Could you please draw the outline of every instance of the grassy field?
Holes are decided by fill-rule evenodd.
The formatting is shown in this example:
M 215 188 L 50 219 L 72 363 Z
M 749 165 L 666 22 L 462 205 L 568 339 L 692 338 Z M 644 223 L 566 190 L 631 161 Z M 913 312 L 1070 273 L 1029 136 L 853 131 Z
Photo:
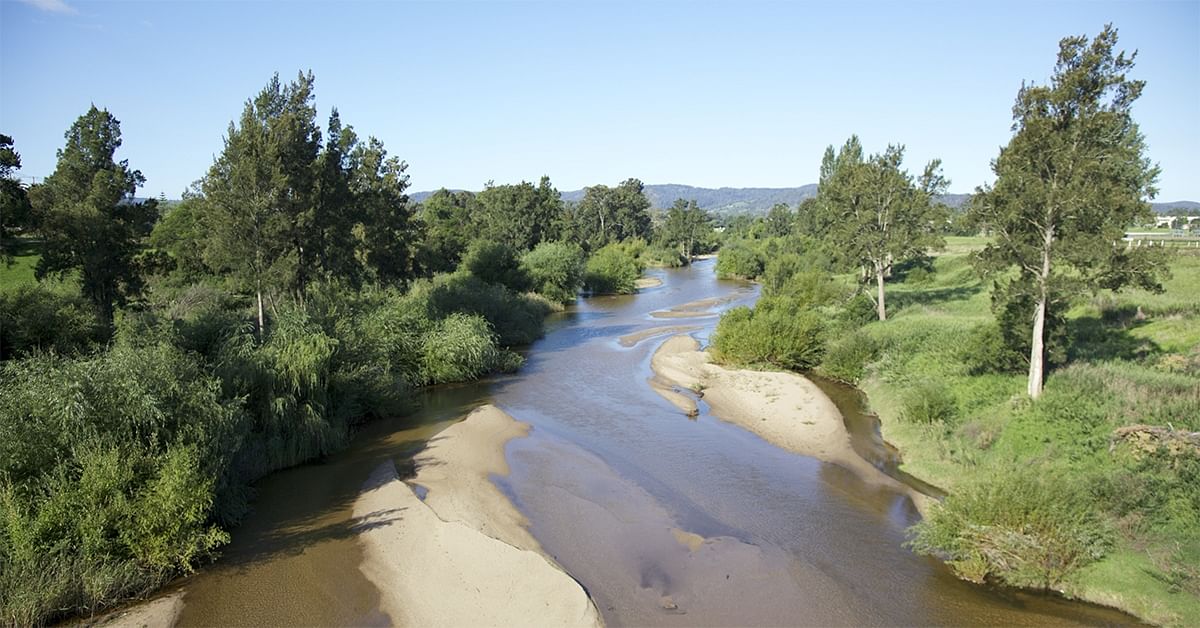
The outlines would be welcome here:
M 16 239 L 7 243 L 13 255 L 12 263 L 6 264 L 0 261 L 0 288 L 6 287 L 35 280 L 34 271 L 40 257 L 37 252 L 34 244 L 26 240 Z
M 993 320 L 989 290 L 972 271 L 968 254 L 986 244 L 981 238 L 948 238 L 946 251 L 935 257 L 933 273 L 922 273 L 888 287 L 890 321 L 870 323 L 861 330 L 874 346 L 859 382 L 880 417 L 885 437 L 902 450 L 906 472 L 955 493 L 1031 470 L 1057 483 L 1081 487 L 1114 539 L 1101 560 L 1072 571 L 1053 587 L 1067 594 L 1121 608 L 1149 621 L 1167 625 L 1200 625 L 1200 452 L 1181 445 L 1117 439 L 1119 428 L 1139 424 L 1200 432 L 1200 256 L 1179 252 L 1171 261 L 1172 276 L 1164 282 L 1165 293 L 1101 291 L 1076 303 L 1067 315 L 1071 340 L 1067 362 L 1050 373 L 1043 398 L 1033 403 L 1026 398 L 1024 373 L 980 373 L 972 367 L 971 340 L 981 326 Z

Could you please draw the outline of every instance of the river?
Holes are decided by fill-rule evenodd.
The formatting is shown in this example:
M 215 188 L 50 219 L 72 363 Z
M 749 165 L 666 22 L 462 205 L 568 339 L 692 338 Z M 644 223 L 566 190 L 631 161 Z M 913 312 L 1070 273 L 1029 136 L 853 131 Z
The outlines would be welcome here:
M 476 384 L 439 388 L 425 393 L 424 408 L 415 416 L 373 423 L 357 436 L 349 449 L 323 462 L 276 473 L 259 484 L 255 512 L 233 534 L 234 540 L 217 563 L 175 585 L 186 593 L 179 625 L 386 625 L 390 619 L 378 609 L 379 593 L 358 570 L 362 554 L 356 539 L 351 506 L 364 480 L 380 462 L 392 457 L 403 465 L 430 438 L 478 405 L 492 403 L 533 427 L 529 437 L 513 440 L 506 450 L 512 473 L 495 481 L 529 519 L 531 531 L 548 553 L 588 590 L 608 625 L 1118 625 L 1134 621 L 1125 615 L 1095 606 L 961 582 L 936 560 L 915 555 L 904 547 L 905 529 L 919 518 L 909 498 L 879 483 L 867 483 L 840 467 L 786 452 L 741 429 L 711 416 L 702 402 L 699 417 L 688 418 L 648 386 L 650 355 L 668 335 L 652 335 L 633 344 L 619 339 L 664 326 L 688 326 L 690 334 L 706 342 L 722 309 L 754 302 L 758 290 L 750 284 L 716 280 L 710 260 L 687 269 L 652 271 L 664 284 L 632 296 L 588 298 L 547 322 L 547 335 L 529 348 L 520 373 Z M 822 386 L 841 407 L 854 436 L 856 450 L 903 480 L 852 391 L 823 381 Z M 716 306 L 660 317 L 670 307 L 706 299 Z

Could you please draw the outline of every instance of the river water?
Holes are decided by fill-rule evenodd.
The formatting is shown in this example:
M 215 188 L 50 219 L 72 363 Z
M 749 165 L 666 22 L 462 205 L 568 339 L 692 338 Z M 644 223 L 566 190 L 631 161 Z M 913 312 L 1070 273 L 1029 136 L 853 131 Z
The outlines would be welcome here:
M 690 419 L 650 389 L 650 356 L 668 333 L 622 343 L 620 338 L 666 326 L 688 326 L 688 332 L 705 343 L 722 309 L 753 302 L 758 293 L 754 285 L 716 280 L 710 260 L 686 269 L 653 272 L 664 284 L 633 296 L 588 298 L 548 322 L 546 336 L 528 349 L 526 366 L 515 375 L 486 382 L 431 391 L 417 416 L 372 424 L 356 438 L 351 448 L 327 461 L 275 474 L 261 483 L 255 511 L 239 529 L 221 561 L 177 585 L 186 593 L 180 625 L 384 625 L 390 619 L 378 610 L 379 594 L 357 569 L 361 558 L 351 515 L 352 503 L 365 478 L 384 459 L 408 460 L 433 435 L 482 403 L 493 403 L 533 427 L 530 436 L 509 442 L 510 474 L 495 481 L 529 519 L 533 535 L 558 562 L 589 591 L 608 625 L 1114 625 L 1131 623 L 1130 617 L 1102 608 L 1041 596 L 976 586 L 955 579 L 943 564 L 904 549 L 905 529 L 919 518 L 909 498 L 879 483 L 865 482 L 840 467 L 786 452 L 741 429 L 711 417 L 702 401 L 700 416 Z M 903 480 L 851 389 L 820 383 L 846 413 L 858 452 Z M 663 318 L 670 308 L 704 299 L 708 307 L 686 308 Z

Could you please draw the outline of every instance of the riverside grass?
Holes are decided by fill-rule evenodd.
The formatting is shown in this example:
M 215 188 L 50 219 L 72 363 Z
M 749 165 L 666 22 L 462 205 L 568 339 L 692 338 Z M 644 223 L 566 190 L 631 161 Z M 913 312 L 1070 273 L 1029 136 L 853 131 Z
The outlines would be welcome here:
M 820 371 L 860 384 L 881 420 L 884 437 L 902 450 L 905 471 L 951 492 L 938 514 L 915 528 L 914 548 L 944 555 L 967 577 L 1056 589 L 1064 594 L 1120 608 L 1158 625 L 1194 625 L 1200 621 L 1200 451 L 1113 440 L 1116 428 L 1138 423 L 1187 431 L 1200 431 L 1200 256 L 1175 254 L 1161 295 L 1140 291 L 1100 293 L 1073 306 L 1067 318 L 1072 337 L 1067 364 L 1049 373 L 1044 397 L 1033 403 L 1024 396 L 1025 373 L 972 373 L 971 337 L 992 320 L 989 287 L 974 275 L 968 255 L 984 244 L 980 239 L 948 238 L 947 251 L 933 259 L 933 271 L 919 281 L 903 280 L 889 285 L 890 321 L 865 324 L 854 338 L 834 345 Z M 1018 561 L 1009 569 L 980 563 L 983 549 L 1002 533 L 1047 545 L 1058 543 L 1063 557 L 1084 547 L 1089 555 L 1061 562 L 1057 570 L 1030 570 L 1029 561 Z M 1030 474 L 1053 480 L 1077 507 L 1045 510 L 1054 500 L 1029 501 L 1045 492 L 1021 490 Z M 1034 507 L 1023 521 L 1000 521 L 991 514 Z M 966 551 L 959 543 L 965 530 L 977 532 L 977 543 Z

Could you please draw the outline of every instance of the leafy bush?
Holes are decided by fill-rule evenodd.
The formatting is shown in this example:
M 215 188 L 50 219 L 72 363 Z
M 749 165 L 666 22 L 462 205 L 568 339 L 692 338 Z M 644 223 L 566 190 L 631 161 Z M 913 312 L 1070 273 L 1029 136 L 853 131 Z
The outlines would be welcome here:
M 840 311 L 839 320 L 851 327 L 860 327 L 878 319 L 877 309 L 874 301 L 868 294 L 860 293 L 847 300 Z
M 636 282 L 644 269 L 637 254 L 620 244 L 609 244 L 596 251 L 587 261 L 585 285 L 590 292 L 598 294 L 632 294 L 636 289 Z
M 934 381 L 924 381 L 913 385 L 904 396 L 902 403 L 901 416 L 906 421 L 919 424 L 930 424 L 951 421 L 957 416 L 957 404 L 953 395 L 944 384 Z
M 460 267 L 486 283 L 501 284 L 516 292 L 522 292 L 530 288 L 529 279 L 523 271 L 517 251 L 507 244 L 484 240 L 476 240 L 470 245 L 465 253 Z
M 822 270 L 808 268 L 801 257 L 795 254 L 786 254 L 771 260 L 767 265 L 762 275 L 763 295 L 789 297 L 807 306 L 817 306 L 830 303 L 838 299 L 840 291 L 829 273 Z
M 529 279 L 532 289 L 553 301 L 561 303 L 569 303 L 574 302 L 583 283 L 585 266 L 583 250 L 576 244 L 564 242 L 542 242 L 521 258 L 521 267 Z
M 966 366 L 970 374 L 977 375 L 988 373 L 1018 373 L 1027 368 L 1027 358 L 1012 347 L 1005 338 L 999 325 L 995 323 L 986 323 L 977 327 L 969 333 L 960 351 L 960 359 Z
M 976 582 L 995 580 L 1017 586 L 1051 589 L 1077 569 L 1103 557 L 1112 546 L 1113 534 L 1094 505 L 1091 495 L 1081 486 L 1058 474 L 1050 474 L 1038 469 L 1006 469 L 989 475 L 988 479 L 959 490 L 934 509 L 930 517 L 914 526 L 911 546 L 919 553 L 945 556 L 952 567 L 963 577 Z
M 75 355 L 89 351 L 106 340 L 107 332 L 91 304 L 76 292 L 53 288 L 45 283 L 21 283 L 0 293 L 0 358 L 9 359 L 39 352 L 53 352 L 63 355 Z
M 811 369 L 818 364 L 824 351 L 824 328 L 822 317 L 812 310 L 798 310 L 796 302 L 786 299 L 766 299 L 759 300 L 756 308 L 737 307 L 726 312 L 720 319 L 713 341 L 713 348 L 719 360 L 729 363 L 754 366 L 763 365 L 795 370 Z
M 436 276 L 432 282 L 421 282 L 413 286 L 410 297 L 427 303 L 427 316 L 432 319 L 440 319 L 457 312 L 478 314 L 484 317 L 498 335 L 500 345 L 508 346 L 529 344 L 541 336 L 543 319 L 551 310 L 545 301 L 506 289 L 503 285 L 486 283 L 472 274 L 457 272 L 452 274 Z
M 204 373 L 192 359 L 166 344 L 134 348 L 121 346 L 95 357 L 70 360 L 48 355 L 6 364 L 0 379 L 0 547 L 0 620 L 8 624 L 40 623 L 61 613 L 86 612 L 124 596 L 143 592 L 192 567 L 228 537 L 208 522 L 218 479 L 226 475 L 231 454 L 238 449 L 243 416 L 236 402 L 221 399 L 219 382 Z
M 722 247 L 718 253 L 718 258 L 716 269 L 718 276 L 722 278 L 732 278 L 753 279 L 757 278 L 763 273 L 764 267 L 763 259 L 757 251 L 753 249 L 749 243 L 740 240 L 728 243 Z
M 443 383 L 465 381 L 493 372 L 515 370 L 523 361 L 517 354 L 498 348 L 487 321 L 480 316 L 455 313 L 438 322 L 434 331 L 426 336 L 422 354 L 422 383 Z
M 880 349 L 879 343 L 871 335 L 862 333 L 844 334 L 829 344 L 820 365 L 820 372 L 827 377 L 851 384 L 856 384 L 863 378 L 866 366 L 878 356 Z
M 678 268 L 687 265 L 688 261 L 676 248 L 665 246 L 660 244 L 649 246 L 640 254 L 640 259 L 645 266 L 655 267 Z

